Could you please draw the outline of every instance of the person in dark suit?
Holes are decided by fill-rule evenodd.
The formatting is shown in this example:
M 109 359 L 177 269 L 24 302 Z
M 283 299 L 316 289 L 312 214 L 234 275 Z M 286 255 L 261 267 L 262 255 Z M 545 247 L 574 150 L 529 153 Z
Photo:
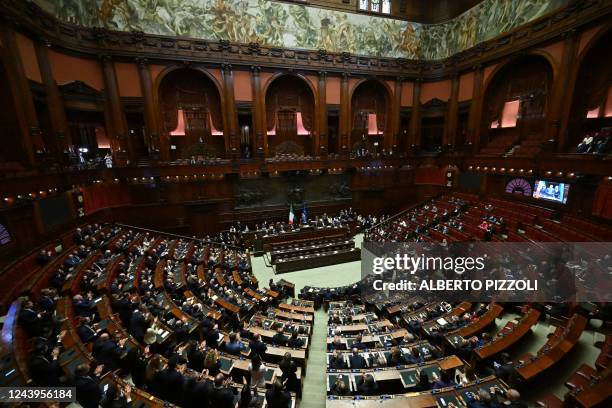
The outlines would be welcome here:
M 43 323 L 41 314 L 36 311 L 34 307 L 34 303 L 29 300 L 25 301 L 19 313 L 18 318 L 18 322 L 26 331 L 28 335 L 32 337 L 37 336 L 41 336 L 43 333 Z
M 339 336 L 335 336 L 332 342 L 327 345 L 327 347 L 328 351 L 341 350 L 346 350 L 346 344 L 342 342 L 342 338 Z
M 284 355 L 279 364 L 279 369 L 280 367 L 282 373 L 281 380 L 285 385 L 287 390 L 298 393 L 300 389 L 300 385 L 299 381 L 297 377 L 297 366 L 291 358 L 291 354 L 288 352 L 284 354 Z
M 330 393 L 333 395 L 341 396 L 345 396 L 350 394 L 350 389 L 342 379 L 342 375 L 338 375 L 336 382 L 331 386 Z
M 274 344 L 278 346 L 286 346 L 287 344 L 287 339 L 284 334 L 284 331 L 282 327 L 279 327 L 276 334 L 274 335 L 272 339 L 273 343 Z
M 371 374 L 367 374 L 363 376 L 360 384 L 358 386 L 358 394 L 366 396 L 377 395 L 379 391 L 379 388 L 375 381 L 373 376 Z
M 355 340 L 356 341 L 352 344 L 352 348 L 355 348 L 359 350 L 363 350 L 367 348 L 366 344 L 362 342 L 363 338 L 362 335 L 358 335 Z
M 78 294 L 73 297 L 73 305 L 74 311 L 77 316 L 86 317 L 91 316 L 93 313 L 94 305 L 91 299 L 82 297 L 82 295 Z
M 104 365 L 106 371 L 112 371 L 119 368 L 121 359 L 126 350 L 124 346 L 126 338 L 122 339 L 118 343 L 111 339 L 109 333 L 102 333 L 94 344 L 93 349 L 93 355 L 99 363 Z
M 491 408 L 491 396 L 489 392 L 485 390 L 481 389 L 475 396 L 467 401 L 467 408 Z
M 131 405 L 131 399 L 130 395 L 131 391 L 131 387 L 128 385 L 123 391 L 117 387 L 114 383 L 110 383 L 105 393 L 101 404 L 102 408 L 129 408 Z
M 204 378 L 203 376 L 199 376 L 194 373 L 186 375 L 183 394 L 183 399 L 182 406 L 185 408 L 209 408 L 209 402 L 213 388 L 212 383 Z
M 435 381 L 433 385 L 433 389 L 435 390 L 443 388 L 455 386 L 456 384 L 451 375 L 448 371 L 444 370 L 440 372 L 440 378 L 436 381 Z
M 393 348 L 395 349 L 392 349 L 387 359 L 387 366 L 389 367 L 393 367 L 407 364 L 406 359 L 405 361 L 404 357 L 401 352 L 398 348 Z
M 146 332 L 149 326 L 145 313 L 141 308 L 142 307 L 138 308 L 132 313 L 129 324 L 129 331 L 134 337 L 137 341 L 142 343 Z
M 183 375 L 177 370 L 178 360 L 177 355 L 172 355 L 169 359 L 166 368 L 157 373 L 155 382 L 158 386 L 156 391 L 161 398 L 177 405 L 181 404 L 181 399 L 183 384 Z
M 35 345 L 28 362 L 28 366 L 30 374 L 35 384 L 39 386 L 60 386 L 60 380 L 59 380 L 63 373 L 58 361 L 59 352 L 59 348 L 55 348 L 52 352 L 48 353 L 48 346 L 45 341 L 38 341 Z
M 344 356 L 335 350 L 332 354 L 329 359 L 329 368 L 332 369 L 346 369 L 347 365 L 343 357 Z
M 424 362 L 424 358 L 422 357 L 418 348 L 419 347 L 413 347 L 411 350 L 411 355 L 407 358 L 409 364 L 419 364 Z
M 261 336 L 259 334 L 255 334 L 255 335 L 249 344 L 249 348 L 251 349 L 251 353 L 254 354 L 258 354 L 261 356 L 265 356 L 265 354 L 267 350 L 267 345 L 261 340 Z
M 265 396 L 267 404 L 269 408 L 289 408 L 291 403 L 291 396 L 289 392 L 283 389 L 282 383 L 277 379 L 273 384 L 273 386 L 267 391 Z
M 206 342 L 208 346 L 214 348 L 218 348 L 219 342 L 219 333 L 218 326 L 219 325 L 215 324 L 214 325 L 209 331 L 206 337 Z
M 234 403 L 234 394 L 232 390 L 229 386 L 230 381 L 231 383 L 231 378 L 226 379 L 222 373 L 220 373 L 215 376 L 214 382 L 214 386 L 210 394 L 210 406 L 215 408 L 228 407 L 232 407 Z
M 303 347 L 304 343 L 304 341 L 298 337 L 298 335 L 297 331 L 294 331 L 291 335 L 291 336 L 288 342 L 288 346 L 292 348 L 299 348 Z
M 80 319 L 80 324 L 77 329 L 77 333 L 79 337 L 84 343 L 88 343 L 96 340 L 98 336 L 97 332 L 90 325 L 90 319 L 87 317 Z
M 143 356 L 141 351 L 139 347 L 134 347 L 129 350 L 125 356 L 122 361 L 122 370 L 126 373 L 130 373 L 133 382 L 136 387 L 141 388 L 145 383 L 145 375 L 147 364 L 147 362 Z
M 204 362 L 205 356 L 203 352 L 203 348 L 194 340 L 190 340 L 188 344 L 187 352 L 186 356 L 188 361 L 188 367 L 195 371 L 200 372 L 204 369 Z
M 48 251 L 44 249 L 42 249 L 37 256 L 36 260 L 38 265 L 43 266 L 47 264 L 52 259 L 52 255 L 51 251 Z
M 102 370 L 102 366 L 98 366 L 92 374 L 89 364 L 82 364 L 77 366 L 74 373 L 75 377 L 76 399 L 83 408 L 98 408 L 103 396 L 103 391 L 98 376 Z
M 359 351 L 357 348 L 353 348 L 351 356 L 349 358 L 350 369 L 362 369 L 367 367 L 367 364 L 365 359 L 361 354 L 360 356 Z
M 411 391 L 427 391 L 432 389 L 432 385 L 429 379 L 429 377 L 425 371 L 420 371 L 419 374 L 419 381 Z
M 228 340 L 224 346 L 225 351 L 230 354 L 235 355 L 239 355 L 244 349 L 244 345 L 240 342 L 240 338 L 238 334 L 232 331 L 229 335 Z

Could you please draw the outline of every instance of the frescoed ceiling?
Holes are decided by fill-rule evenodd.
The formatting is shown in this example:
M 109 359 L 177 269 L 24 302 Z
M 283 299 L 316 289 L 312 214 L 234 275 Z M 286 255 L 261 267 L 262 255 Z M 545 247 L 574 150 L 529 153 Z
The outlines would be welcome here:
M 324 49 L 330 52 L 346 52 L 359 55 L 428 60 L 444 59 L 547 14 L 566 4 L 570 0 L 484 0 L 464 13 L 441 24 L 425 24 L 398 19 L 267 0 L 33 0 L 41 7 L 61 20 L 87 27 L 101 27 L 122 31 L 140 31 L 150 34 L 189 37 L 208 40 L 225 40 L 241 43 L 257 43 L 270 46 L 313 50 Z

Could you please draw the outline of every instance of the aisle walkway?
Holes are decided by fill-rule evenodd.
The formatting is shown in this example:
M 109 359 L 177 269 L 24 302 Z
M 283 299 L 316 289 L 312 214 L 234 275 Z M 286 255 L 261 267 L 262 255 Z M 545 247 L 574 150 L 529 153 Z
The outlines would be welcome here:
M 263 257 L 251 258 L 253 272 L 262 285 L 266 286 L 270 278 L 276 280 L 283 278 L 295 284 L 296 296 L 304 286 L 308 285 L 324 287 L 331 287 L 342 286 L 361 280 L 360 261 L 305 270 L 277 275 L 274 275 L 272 268 L 266 266 Z M 309 349 L 309 357 L 307 363 L 307 374 L 304 379 L 303 395 L 300 404 L 300 408 L 325 408 L 326 394 L 326 349 L 327 327 L 327 313 L 321 308 L 315 312 L 315 317 L 311 342 Z M 355 236 L 356 246 L 361 246 L 362 234 Z

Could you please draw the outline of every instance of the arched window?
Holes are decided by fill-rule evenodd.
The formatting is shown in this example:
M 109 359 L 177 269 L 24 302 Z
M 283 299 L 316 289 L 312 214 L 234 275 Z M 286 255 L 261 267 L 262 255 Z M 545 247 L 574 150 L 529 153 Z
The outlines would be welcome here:
M 376 13 L 389 14 L 391 13 L 391 0 L 359 0 L 359 10 L 364 11 L 372 12 Z

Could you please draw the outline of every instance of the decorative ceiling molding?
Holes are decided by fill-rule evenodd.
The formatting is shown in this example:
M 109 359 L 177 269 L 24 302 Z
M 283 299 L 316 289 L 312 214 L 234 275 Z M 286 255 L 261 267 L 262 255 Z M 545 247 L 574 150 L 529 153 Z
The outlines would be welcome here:
M 268 46 L 255 43 L 247 44 L 235 43 L 224 40 L 214 41 L 146 34 L 140 31 L 125 32 L 113 31 L 102 28 L 85 28 L 60 21 L 43 10 L 34 3 L 15 0 L 0 0 L 0 12 L 6 21 L 14 23 L 19 31 L 24 31 L 34 38 L 43 38 L 55 47 L 61 48 L 64 52 L 95 57 L 101 54 L 111 55 L 115 60 L 133 60 L 146 57 L 149 61 L 188 61 L 210 65 L 229 63 L 237 67 L 256 65 L 272 69 L 285 69 L 296 68 L 303 71 L 326 71 L 330 73 L 348 72 L 359 75 L 374 75 L 393 78 L 399 75 L 408 78 L 420 78 L 432 80 L 450 76 L 454 73 L 471 70 L 473 66 L 490 63 L 518 51 L 526 52 L 530 48 L 555 39 L 562 33 L 606 18 L 612 10 L 612 2 L 605 0 L 583 0 L 575 2 L 531 23 L 526 24 L 501 37 L 483 43 L 445 59 L 437 61 L 415 60 L 400 58 L 370 57 L 316 50 L 312 51 Z

